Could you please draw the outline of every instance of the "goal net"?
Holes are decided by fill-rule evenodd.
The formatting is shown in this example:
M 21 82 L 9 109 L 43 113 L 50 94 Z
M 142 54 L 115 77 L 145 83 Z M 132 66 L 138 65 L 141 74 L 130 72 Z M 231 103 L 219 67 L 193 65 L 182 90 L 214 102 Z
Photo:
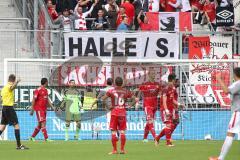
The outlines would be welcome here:
M 231 115 L 230 106 L 230 99 L 229 95 L 224 94 L 222 89 L 216 81 L 216 74 L 221 73 L 225 83 L 229 85 L 233 79 L 232 71 L 238 60 L 170 60 L 166 60 L 148 59 L 144 60 L 132 59 L 118 59 L 114 60 L 108 59 L 91 59 L 82 57 L 69 60 L 63 59 L 4 59 L 4 80 L 6 85 L 8 74 L 16 74 L 21 80 L 15 92 L 15 105 L 21 128 L 21 139 L 28 139 L 31 135 L 37 123 L 36 115 L 30 117 L 29 112 L 33 95 L 33 91 L 40 86 L 40 80 L 44 77 L 48 78 L 49 82 L 48 90 L 50 99 L 55 106 L 60 107 L 64 99 L 64 91 L 69 88 L 69 81 L 74 79 L 79 94 L 81 122 L 80 139 L 109 139 L 110 134 L 109 127 L 109 122 L 110 114 L 102 102 L 99 100 L 93 110 L 90 110 L 91 104 L 106 85 L 107 78 L 115 78 L 121 76 L 124 80 L 124 87 L 136 94 L 136 90 L 139 86 L 148 80 L 148 73 L 150 69 L 155 70 L 155 82 L 167 83 L 167 78 L 170 73 L 175 73 L 180 83 L 178 89 L 178 101 L 186 106 L 179 111 L 180 115 L 180 122 L 173 135 L 173 139 L 200 140 L 207 139 L 224 140 L 229 120 Z M 138 111 L 133 108 L 129 108 L 127 112 L 127 138 L 132 140 L 139 139 L 143 139 L 143 135 L 146 118 L 144 113 L 142 97 L 138 104 Z M 65 118 L 64 109 L 53 111 L 49 109 L 47 116 L 47 128 L 50 139 L 63 140 L 65 136 Z M 164 125 L 160 118 L 159 105 L 154 124 L 156 133 L 160 132 Z M 14 139 L 14 134 L 13 130 L 10 126 L 4 135 L 4 139 L 10 140 Z M 76 128 L 76 123 L 72 122 L 69 129 L 70 139 L 73 139 Z M 41 132 L 36 139 L 43 139 Z M 149 139 L 153 137 L 148 135 Z

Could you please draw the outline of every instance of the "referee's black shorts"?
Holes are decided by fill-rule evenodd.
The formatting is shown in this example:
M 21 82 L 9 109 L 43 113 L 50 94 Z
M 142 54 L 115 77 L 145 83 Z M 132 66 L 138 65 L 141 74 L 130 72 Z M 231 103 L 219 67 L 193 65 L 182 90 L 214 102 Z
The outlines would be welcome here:
M 1 123 L 3 125 L 14 125 L 18 124 L 18 120 L 17 115 L 13 107 L 14 106 L 3 106 L 2 110 L 2 114 Z

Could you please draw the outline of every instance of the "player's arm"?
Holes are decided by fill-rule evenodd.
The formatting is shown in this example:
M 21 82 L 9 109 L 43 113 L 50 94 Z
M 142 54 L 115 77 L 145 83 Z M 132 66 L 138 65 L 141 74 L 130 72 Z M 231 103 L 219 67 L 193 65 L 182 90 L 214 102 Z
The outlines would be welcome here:
M 92 110 L 93 108 L 101 98 L 102 96 L 102 94 L 99 94 L 94 102 L 92 103 L 91 108 Z
M 229 90 L 227 86 L 224 82 L 221 77 L 221 74 L 220 73 L 216 75 L 216 78 L 223 90 L 225 94 L 226 92 L 226 94 L 229 93 Z
M 10 90 L 13 90 L 17 87 L 18 83 L 22 80 L 19 79 L 15 81 L 11 87 L 10 85 Z
M 131 109 L 134 105 L 135 106 L 135 110 L 139 109 L 138 108 L 138 105 L 137 107 L 136 103 L 138 100 L 136 96 L 132 96 L 130 106 Z
M 49 105 L 51 109 L 54 110 L 56 109 L 53 105 L 50 99 L 48 97 L 48 107 Z
M 36 100 L 38 96 L 38 90 L 36 90 L 35 89 L 34 94 L 32 101 L 32 105 L 30 111 L 30 115 L 32 116 L 34 112 L 34 105 L 35 107 Z
M 174 99 L 173 102 L 176 107 L 176 109 L 181 108 L 181 109 L 184 108 L 184 104 L 179 103 L 179 102 Z
M 167 97 L 165 93 L 162 97 L 163 99 L 163 106 L 165 111 L 167 115 L 169 115 L 169 111 L 167 107 Z
M 32 105 L 30 109 L 30 113 L 28 113 L 32 116 L 34 114 L 34 110 L 35 102 L 36 102 L 35 95 L 32 100 Z
M 101 99 L 102 101 L 106 101 L 109 96 L 107 95 L 109 94 L 105 94 Z

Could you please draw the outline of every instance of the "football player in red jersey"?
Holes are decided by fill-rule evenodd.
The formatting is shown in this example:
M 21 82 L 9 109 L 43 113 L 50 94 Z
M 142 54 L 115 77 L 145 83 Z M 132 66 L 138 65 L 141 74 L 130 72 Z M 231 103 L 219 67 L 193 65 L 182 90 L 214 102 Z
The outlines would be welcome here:
M 166 145 L 171 147 L 174 146 L 171 141 L 171 137 L 173 132 L 176 127 L 176 126 L 174 123 L 174 116 L 176 106 L 177 106 L 181 105 L 176 101 L 177 93 L 175 85 L 176 79 L 176 75 L 174 74 L 170 74 L 168 77 L 168 83 L 166 87 L 162 90 L 161 97 L 160 101 L 161 99 L 160 109 L 162 122 L 166 125 L 165 126 L 155 140 L 155 145 L 158 145 L 160 138 L 164 136 L 165 134 L 166 138 Z
M 36 112 L 37 120 L 38 120 L 38 124 L 33 133 L 31 137 L 30 138 L 31 141 L 35 141 L 35 137 L 39 132 L 41 130 L 44 136 L 45 141 L 50 141 L 52 140 L 48 139 L 48 136 L 46 128 L 46 120 L 47 106 L 49 105 L 52 109 L 54 108 L 48 97 L 48 90 L 45 88 L 48 86 L 48 82 L 47 78 L 42 78 L 41 81 L 41 86 L 37 89 L 34 92 L 34 96 L 32 102 L 32 109 L 30 113 L 30 115 L 33 115 L 34 111 Z
M 109 97 L 111 98 L 112 108 L 111 113 L 110 128 L 112 135 L 111 133 L 111 138 L 113 149 L 109 154 L 117 154 L 117 143 L 118 139 L 116 135 L 118 130 L 120 131 L 120 137 L 121 143 L 120 154 L 124 154 L 126 153 L 124 149 L 126 141 L 125 131 L 126 129 L 126 100 L 129 98 L 133 99 L 131 106 L 135 104 L 135 98 L 130 91 L 127 90 L 122 87 L 123 83 L 123 79 L 119 77 L 118 76 L 115 80 L 115 86 L 109 89 L 106 94 L 102 97 L 103 102 L 104 101 Z
M 148 82 L 146 82 L 139 86 L 139 92 L 138 96 L 139 98 L 141 93 L 142 94 L 143 100 L 144 109 L 146 116 L 146 118 L 147 122 L 145 126 L 144 133 L 143 142 L 148 142 L 147 137 L 150 131 L 154 139 L 155 139 L 156 135 L 154 127 L 154 124 L 155 114 L 157 110 L 158 102 L 158 97 L 160 89 L 160 84 L 157 82 L 155 82 L 155 71 L 154 69 L 150 69 L 148 73 Z

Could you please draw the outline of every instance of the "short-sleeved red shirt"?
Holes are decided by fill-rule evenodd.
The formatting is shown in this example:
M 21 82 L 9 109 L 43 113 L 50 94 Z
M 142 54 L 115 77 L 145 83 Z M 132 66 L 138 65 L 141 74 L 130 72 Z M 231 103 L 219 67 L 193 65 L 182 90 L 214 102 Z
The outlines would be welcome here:
M 129 23 L 130 25 L 133 21 L 133 19 L 135 15 L 135 9 L 133 5 L 129 2 L 124 2 L 124 4 L 123 2 L 121 6 L 125 8 L 125 12 L 129 19 Z
M 126 102 L 127 98 L 131 98 L 132 97 L 132 93 L 129 91 L 120 87 L 114 87 L 110 89 L 109 89 L 106 94 L 107 96 L 111 98 L 112 108 L 113 106 L 112 112 L 111 110 L 111 115 L 120 116 L 126 116 Z
M 140 86 L 139 85 L 139 89 L 143 94 L 143 99 L 144 107 L 151 108 L 157 108 L 158 98 L 159 93 L 160 89 L 160 87 L 159 83 L 155 82 L 147 82 L 145 83 Z
M 46 88 L 42 86 L 40 87 L 34 91 L 35 106 L 34 104 L 33 109 L 36 111 L 45 111 L 47 110 L 48 98 L 48 92 Z
M 174 86 L 168 85 L 162 90 L 161 100 L 160 98 L 161 102 L 160 109 L 163 110 L 164 110 L 163 102 L 163 98 L 162 97 L 165 96 L 167 97 L 167 106 L 168 110 L 172 111 L 175 107 L 174 100 L 176 101 L 176 97 L 178 96 L 177 93 L 176 88 Z

